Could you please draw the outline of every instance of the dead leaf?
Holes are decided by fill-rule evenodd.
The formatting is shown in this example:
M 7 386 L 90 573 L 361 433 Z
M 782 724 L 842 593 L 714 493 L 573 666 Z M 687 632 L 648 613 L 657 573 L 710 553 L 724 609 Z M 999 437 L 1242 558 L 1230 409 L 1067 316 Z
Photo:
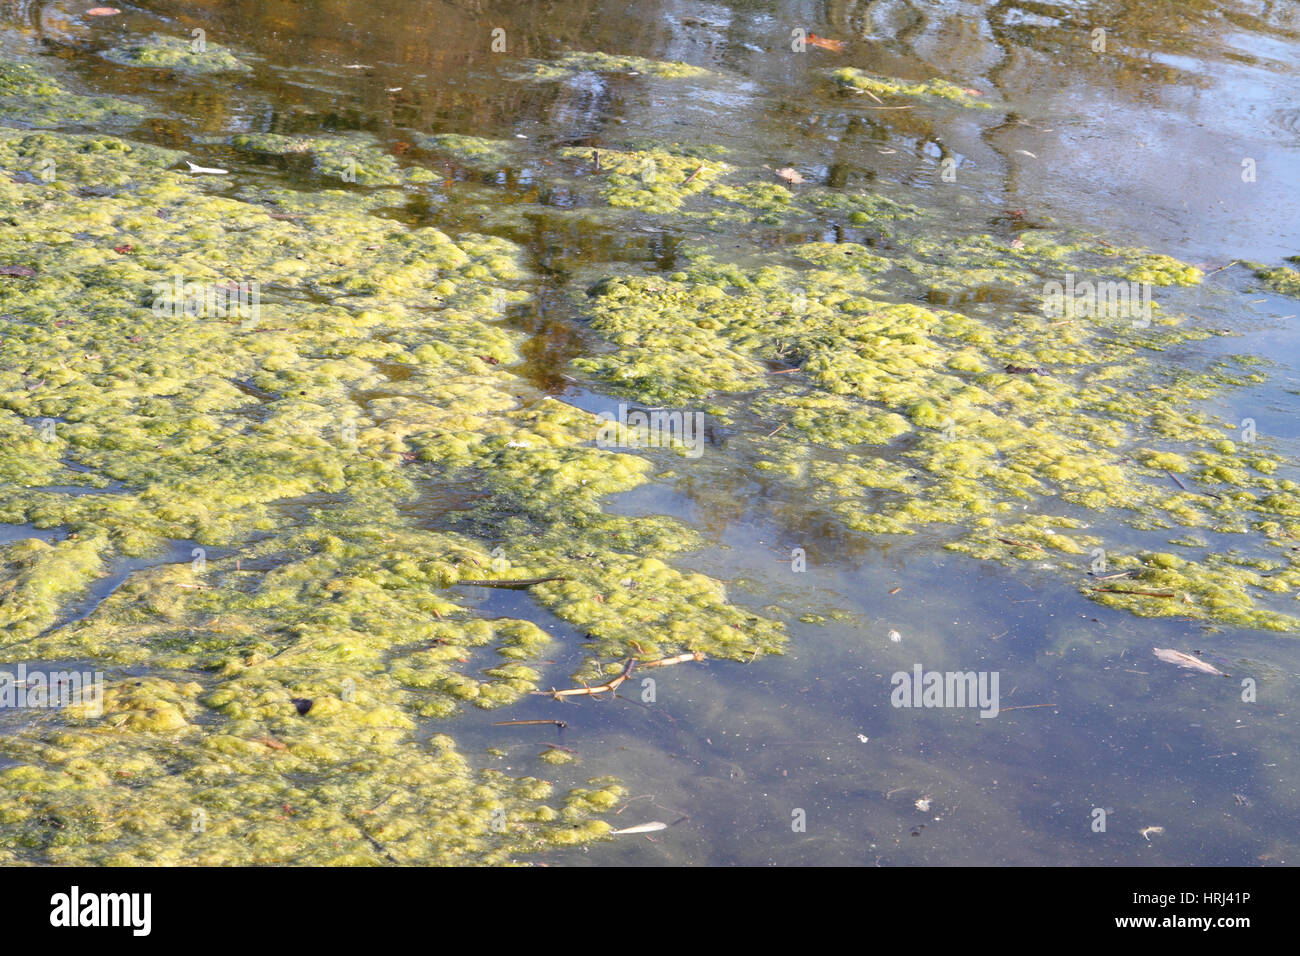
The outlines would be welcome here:
M 654 821 L 625 828 L 608 831 L 610 835 L 629 835 L 661 831 L 668 828 L 668 824 L 658 821 Z
M 36 275 L 36 271 L 30 267 L 19 265 L 5 265 L 0 267 L 0 276 L 32 277 Z
M 794 184 L 800 184 L 806 182 L 800 173 L 791 167 L 788 167 L 776 170 L 776 176 L 789 183 Z
M 1154 655 L 1161 661 L 1176 664 L 1181 667 L 1203 673 L 1221 676 L 1228 676 L 1221 671 L 1197 657 L 1183 652 L 1171 649 L 1153 648 Z
M 813 33 L 807 34 L 807 43 L 816 47 L 833 52 L 842 52 L 847 44 L 843 41 L 821 37 Z
M 117 15 L 121 13 L 120 9 L 109 7 L 96 7 L 86 11 L 86 16 L 108 16 Z

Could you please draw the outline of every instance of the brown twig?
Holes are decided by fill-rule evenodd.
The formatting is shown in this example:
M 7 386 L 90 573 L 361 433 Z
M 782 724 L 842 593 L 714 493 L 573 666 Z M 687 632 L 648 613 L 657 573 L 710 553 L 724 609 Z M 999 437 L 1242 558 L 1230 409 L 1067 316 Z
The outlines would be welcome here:
M 698 661 L 702 661 L 706 659 L 706 655 L 702 652 L 696 651 L 685 653 L 675 656 L 647 662 L 638 662 L 639 666 L 643 668 L 669 666 L 685 662 Z
M 529 720 L 511 720 L 494 722 L 492 726 L 515 726 L 538 725 L 553 725 L 560 729 L 565 729 L 567 725 L 566 721 L 555 719 L 533 719 Z
M 1040 545 L 1031 542 L 1025 543 L 1005 538 L 997 537 L 995 540 L 1011 546 L 1031 548 L 1041 551 L 1047 550 Z
M 606 692 L 614 694 L 618 687 L 628 678 L 636 664 L 635 660 L 629 659 L 621 673 L 604 684 L 596 687 L 587 686 L 562 690 L 557 690 L 553 688 L 549 691 L 533 691 L 532 694 L 548 695 L 558 699 L 569 696 L 575 696 L 594 695 Z
M 1205 274 L 1206 279 L 1207 278 L 1212 275 L 1216 274 L 1225 270 L 1236 264 L 1240 263 L 1241 260 L 1234 260 L 1219 268 Z
M 462 579 L 454 583 L 462 585 L 515 589 L 525 589 L 543 583 L 554 581 L 567 581 L 569 578 L 558 576 L 524 579 L 516 579 L 512 580 Z
M 1177 597 L 1177 593 L 1168 593 L 1145 590 L 1133 589 L 1108 589 L 1088 588 L 1091 592 L 1095 593 L 1128 595 L 1147 596 L 1173 599 Z

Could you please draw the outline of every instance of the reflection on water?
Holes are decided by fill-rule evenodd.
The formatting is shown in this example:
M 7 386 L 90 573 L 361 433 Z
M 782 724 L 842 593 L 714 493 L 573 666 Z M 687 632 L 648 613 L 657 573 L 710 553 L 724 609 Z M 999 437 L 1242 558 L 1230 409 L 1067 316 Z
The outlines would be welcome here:
M 548 214 L 574 201 L 561 187 L 540 186 L 537 171 L 557 145 L 605 147 L 638 137 L 721 144 L 773 168 L 791 163 L 835 189 L 880 190 L 1008 234 L 1050 222 L 1078 227 L 1216 266 L 1240 257 L 1272 262 L 1300 251 L 1300 191 L 1283 187 L 1297 174 L 1295 86 L 1300 50 L 1300 5 L 1197 2 L 962 3 L 849 0 L 727 3 L 467 0 L 150 2 L 103 22 L 83 19 L 72 4 L 26 2 L 4 6 L 9 43 L 60 57 L 88 87 L 154 100 L 166 113 L 133 133 L 249 174 L 295 176 L 212 144 L 229 132 L 370 131 L 408 162 L 433 162 L 446 179 L 430 196 L 385 213 L 404 222 L 499 233 L 527 247 L 540 280 L 507 321 L 530 336 L 520 374 L 534 388 L 586 408 L 610 408 L 608 399 L 576 387 L 570 361 L 599 347 L 575 313 L 570 296 L 610 265 L 670 272 L 685 235 L 660 221 L 633 232 Z M 1295 861 L 1300 793 L 1294 713 L 1300 650 L 1288 636 L 1208 628 L 1174 618 L 1142 621 L 1088 602 L 1054 573 L 977 564 L 945 553 L 936 533 L 891 540 L 852 534 L 813 502 L 773 500 L 739 453 L 719 443 L 697 463 L 608 503 L 622 514 L 676 514 L 712 542 L 687 563 L 729 583 L 732 599 L 792 616 L 790 654 L 752 663 L 691 663 L 655 672 L 652 702 L 638 688 L 618 700 L 530 698 L 508 717 L 566 720 L 562 739 L 549 727 L 493 727 L 501 713 L 466 714 L 458 732 L 504 770 L 546 776 L 538 753 L 555 741 L 575 750 L 584 771 L 621 776 L 633 795 L 614 823 L 670 822 L 669 830 L 552 856 L 565 863 L 1242 864 Z M 1185 307 L 1240 337 L 1186 347 L 1179 360 L 1202 368 L 1224 350 L 1265 355 L 1280 363 L 1269 383 L 1223 396 L 1216 413 L 1254 416 L 1283 451 L 1296 454 L 1297 351 L 1291 299 L 1239 294 L 1190 298 Z M 126 35 L 196 29 L 257 61 L 253 78 L 215 83 L 113 67 L 96 54 Z M 826 90 L 822 70 L 842 64 L 919 81 L 941 75 L 1013 108 L 950 113 L 845 110 L 843 95 Z M 581 74 L 553 85 L 506 82 L 522 61 L 569 50 L 603 50 L 708 66 L 720 73 L 683 102 L 646 77 Z M 890 707 L 890 676 L 920 663 L 927 669 L 999 672 L 1003 714 Z M 414 132 L 517 138 L 519 166 L 484 173 L 408 148 Z M 543 679 L 562 684 L 581 659 L 583 635 L 536 605 L 527 593 L 479 590 L 480 613 L 532 618 L 560 639 Z M 1243 708 L 1237 682 L 1189 674 L 1153 661 L 1151 647 L 1193 647 L 1260 681 L 1259 704 Z M 475 497 L 472 486 L 429 489 L 409 509 L 425 522 L 449 521 Z M 809 237 L 737 223 L 733 257 Z M 845 51 L 787 52 L 796 27 L 846 41 Z M 487 222 L 483 206 L 526 206 L 525 226 Z M 941 161 L 957 160 L 958 186 L 936 189 Z M 791 572 L 792 549 L 806 549 L 807 572 Z M 492 53 L 490 32 L 506 29 L 507 52 Z M 1107 833 L 1090 829 L 1096 808 L 1108 812 Z M 1209 284 L 1231 290 L 1241 278 L 1223 272 Z M 1243 182 L 1242 159 L 1253 159 L 1259 179 Z M 888 243 L 865 227 L 857 241 Z M 395 388 L 411 372 L 391 369 Z

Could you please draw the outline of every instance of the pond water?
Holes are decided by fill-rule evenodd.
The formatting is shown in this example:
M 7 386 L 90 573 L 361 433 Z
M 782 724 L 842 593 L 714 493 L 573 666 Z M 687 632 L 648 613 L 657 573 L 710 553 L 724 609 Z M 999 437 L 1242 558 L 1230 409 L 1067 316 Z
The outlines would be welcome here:
M 403 166 L 433 169 L 433 185 L 394 196 L 378 215 L 402 224 L 500 236 L 523 247 L 529 273 L 502 324 L 520 335 L 519 388 L 599 414 L 623 403 L 716 409 L 698 458 L 645 448 L 650 480 L 600 500 L 607 516 L 676 518 L 700 535 L 700 546 L 663 560 L 724 582 L 732 605 L 786 622 L 785 651 L 634 671 L 618 698 L 526 696 L 509 706 L 422 722 L 419 734 L 449 734 L 474 766 L 551 779 L 555 772 L 538 754 L 557 743 L 584 777 L 615 776 L 628 791 L 606 819 L 617 828 L 660 820 L 667 828 L 527 856 L 548 864 L 1245 865 L 1296 863 L 1300 809 L 1300 646 L 1291 627 L 1255 628 L 1210 612 L 1145 616 L 1090 598 L 1092 546 L 1066 555 L 1034 543 L 991 561 L 948 547 L 958 536 L 949 522 L 922 523 L 909 534 L 878 533 L 852 520 L 880 503 L 873 490 L 848 503 L 765 468 L 762 441 L 785 428 L 759 391 L 726 387 L 692 405 L 621 385 L 616 371 L 574 360 L 612 355 L 622 330 L 592 322 L 593 284 L 612 275 L 671 279 L 703 251 L 728 267 L 758 268 L 808 242 L 854 243 L 888 258 L 930 239 L 935 263 L 963 236 L 988 233 L 1015 242 L 1049 228 L 1170 255 L 1206 273 L 1199 285 L 1156 287 L 1162 309 L 1216 335 L 1170 342 L 1151 357 L 1151 390 L 1190 375 L 1216 376 L 1237 355 L 1263 359 L 1262 375 L 1197 397 L 1196 408 L 1230 426 L 1249 418 L 1276 461 L 1275 479 L 1299 479 L 1300 301 L 1268 289 L 1239 260 L 1275 265 L 1300 251 L 1300 8 L 1264 2 L 765 2 L 397 0 L 142 2 L 106 18 L 84 15 L 90 4 L 23 2 L 0 6 L 3 51 L 49 65 L 70 88 L 147 103 L 147 117 L 110 131 L 230 172 L 216 189 L 238 197 L 257 187 L 321 188 L 318 176 L 289 153 L 254 157 L 230 144 L 234 134 L 366 135 Z M 726 148 L 725 162 L 780 183 L 774 170 L 794 168 L 805 186 L 847 196 L 877 194 L 926 214 L 888 227 L 838 215 L 696 217 L 637 209 L 609 218 L 587 184 L 602 162 L 561 151 L 613 152 L 644 143 Z M 530 591 L 456 585 L 448 596 L 478 618 L 530 620 L 556 639 L 538 667 L 541 687 L 570 687 L 592 656 L 585 627 Z M 249 73 L 199 76 L 113 64 L 100 54 L 134 37 L 199 30 L 249 64 Z M 1136 524 L 1114 511 L 1026 495 L 1012 504 L 1020 513 L 1078 517 L 1109 555 L 1168 550 L 1188 529 Z M 398 510 L 414 527 L 485 537 L 474 477 L 435 470 Z M 998 709 L 895 706 L 892 676 L 923 670 L 997 675 Z M 985 322 L 1036 309 L 1042 285 L 1008 288 L 973 276 L 959 292 L 900 290 L 892 302 L 940 306 Z M 827 80 L 839 67 L 916 82 L 945 78 L 994 108 L 950 108 L 922 99 L 859 94 Z M 551 82 L 520 81 L 519 72 L 572 51 L 597 51 L 707 69 L 689 78 L 572 68 Z M 419 368 L 395 363 L 351 397 L 363 409 L 382 409 L 420 386 Z M 192 541 L 179 538 L 162 558 L 121 558 L 89 600 L 68 603 L 81 621 L 132 572 L 187 558 Z M 426 145 L 438 133 L 505 141 L 509 158 L 482 164 Z M 1195 531 L 1206 555 L 1256 554 L 1259 534 L 1201 522 Z M 1155 658 L 1153 647 L 1200 655 L 1230 678 L 1194 672 Z M 1253 594 L 1256 606 L 1293 615 L 1296 590 Z M 118 493 L 41 480 L 29 485 L 43 496 Z M 63 536 L 40 523 L 0 526 L 0 539 Z M 1148 484 L 1229 493 L 1159 468 Z M 864 445 L 819 446 L 814 457 L 841 464 Z M 1193 455 L 1191 428 L 1163 432 L 1164 446 Z M 795 29 L 835 41 L 791 49 Z M 1151 602 L 1185 599 L 1155 582 Z M 498 725 L 501 720 L 563 720 L 565 725 Z M 816 359 L 790 352 L 783 373 Z M 1242 678 L 1255 680 L 1258 698 L 1243 701 Z M 905 462 L 906 437 L 885 456 Z

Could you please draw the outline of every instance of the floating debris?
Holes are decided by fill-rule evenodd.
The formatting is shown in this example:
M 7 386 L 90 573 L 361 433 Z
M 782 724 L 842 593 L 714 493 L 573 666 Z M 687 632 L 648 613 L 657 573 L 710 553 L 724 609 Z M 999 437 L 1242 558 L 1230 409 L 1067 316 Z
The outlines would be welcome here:
M 1172 649 L 1160 648 L 1153 648 L 1154 655 L 1161 661 L 1176 664 L 1181 667 L 1200 672 L 1220 676 L 1229 676 L 1224 672 L 1207 663 L 1196 656 Z
M 633 660 L 627 660 L 624 669 L 620 674 L 604 684 L 594 687 L 585 686 L 581 688 L 575 688 L 563 690 L 533 691 L 534 695 L 540 694 L 552 696 L 558 699 L 567 696 L 573 696 L 594 695 L 607 692 L 613 694 L 617 689 L 628 677 L 637 663 Z
M 224 169 L 212 167 L 205 167 L 197 165 L 192 162 L 187 161 L 189 173 L 198 174 L 227 175 L 228 171 Z
M 543 583 L 555 581 L 567 581 L 566 577 L 552 576 L 526 579 L 502 580 L 476 579 L 463 579 L 455 583 L 462 585 L 512 589 L 525 589 Z
M 661 831 L 668 828 L 668 824 L 657 821 L 653 821 L 626 828 L 611 830 L 609 831 L 610 835 L 630 835 Z

